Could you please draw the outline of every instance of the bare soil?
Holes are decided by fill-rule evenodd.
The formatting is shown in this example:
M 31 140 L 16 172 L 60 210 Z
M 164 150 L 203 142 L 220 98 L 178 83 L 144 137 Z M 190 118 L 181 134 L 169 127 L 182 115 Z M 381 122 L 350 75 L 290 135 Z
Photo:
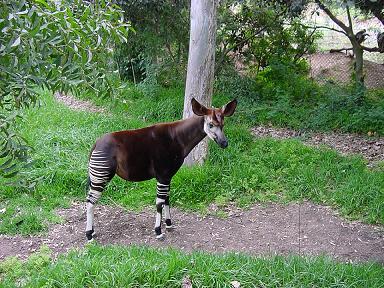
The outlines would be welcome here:
M 277 128 L 270 126 L 257 126 L 252 129 L 252 134 L 257 137 L 271 137 L 277 139 L 291 139 L 293 138 L 301 140 L 308 145 L 318 147 L 324 145 L 334 149 L 344 155 L 358 154 L 363 156 L 367 161 L 368 166 L 371 167 L 375 166 L 379 161 L 384 161 L 384 137 L 366 137 L 356 134 L 338 133 L 332 132 L 328 133 L 312 132 L 303 132 L 285 128 Z
M 313 204 L 309 202 L 298 204 L 281 205 L 281 204 L 256 205 L 246 211 L 237 209 L 231 210 L 230 217 L 220 218 L 212 215 L 202 216 L 195 213 L 187 213 L 177 209 L 172 209 L 172 217 L 176 228 L 172 231 L 167 231 L 164 241 L 155 240 L 153 228 L 155 217 L 155 210 L 148 208 L 139 213 L 127 211 L 119 207 L 114 207 L 98 205 L 95 211 L 95 241 L 103 245 L 112 244 L 128 245 L 137 244 L 159 247 L 173 247 L 187 251 L 200 250 L 219 253 L 229 251 L 247 253 L 254 255 L 286 255 L 290 254 L 311 255 L 328 255 L 340 261 L 360 262 L 369 260 L 384 263 L 384 227 L 375 226 L 343 220 L 328 207 Z M 17 256 L 24 259 L 37 250 L 43 243 L 52 249 L 54 255 L 65 252 L 72 248 L 83 247 L 86 243 L 84 232 L 85 224 L 85 206 L 75 202 L 70 209 L 60 209 L 57 213 L 65 219 L 62 224 L 52 225 L 46 235 L 25 237 L 0 235 L 0 259 L 10 256 Z
M 353 69 L 353 57 L 344 53 L 317 53 L 306 56 L 310 66 L 310 76 L 320 83 L 324 83 L 328 81 L 338 84 L 347 84 L 351 82 L 351 77 Z M 384 88 L 384 65 L 373 62 L 368 60 L 364 60 L 365 83 L 368 89 L 377 88 Z

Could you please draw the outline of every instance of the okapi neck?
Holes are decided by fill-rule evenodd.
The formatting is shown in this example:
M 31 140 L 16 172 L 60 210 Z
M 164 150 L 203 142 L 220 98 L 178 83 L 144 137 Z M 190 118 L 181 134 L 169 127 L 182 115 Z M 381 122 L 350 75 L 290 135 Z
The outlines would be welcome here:
M 176 132 L 178 137 L 179 142 L 183 145 L 184 157 L 186 157 L 195 146 L 205 138 L 206 134 L 204 130 L 204 118 L 205 117 L 201 116 L 197 117 L 196 116 L 189 118 L 182 121 L 181 122 Z

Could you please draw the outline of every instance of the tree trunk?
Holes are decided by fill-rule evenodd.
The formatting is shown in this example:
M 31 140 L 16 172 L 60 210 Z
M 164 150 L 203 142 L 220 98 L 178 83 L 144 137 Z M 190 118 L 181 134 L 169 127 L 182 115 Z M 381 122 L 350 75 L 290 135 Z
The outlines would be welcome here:
M 216 30 L 216 0 L 191 0 L 190 25 L 191 23 L 188 63 L 183 114 L 183 119 L 193 116 L 191 105 L 191 100 L 193 97 L 205 106 L 211 107 L 214 77 L 215 52 Z M 185 159 L 184 164 L 188 166 L 196 164 L 202 164 L 207 155 L 208 149 L 208 140 L 204 138 L 190 153 Z
M 350 39 L 353 48 L 354 56 L 354 74 L 355 72 L 354 78 L 355 92 L 356 98 L 355 102 L 358 106 L 359 105 L 363 104 L 365 95 L 364 73 L 363 68 L 363 53 L 364 51 L 360 44 L 354 39 Z
M 355 58 L 355 79 L 356 83 L 360 85 L 364 85 L 363 63 L 363 48 L 358 44 L 352 43 L 353 45 L 353 50 Z

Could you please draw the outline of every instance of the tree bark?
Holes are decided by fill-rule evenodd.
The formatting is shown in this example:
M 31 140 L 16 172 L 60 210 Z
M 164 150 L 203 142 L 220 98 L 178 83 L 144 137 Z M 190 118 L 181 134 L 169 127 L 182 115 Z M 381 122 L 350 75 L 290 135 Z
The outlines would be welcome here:
M 356 83 L 358 83 L 362 85 L 364 85 L 364 81 L 363 64 L 363 53 L 364 51 L 361 46 L 357 43 L 354 45 L 353 46 L 353 50 L 355 58 L 355 79 Z
M 190 22 L 191 26 L 187 74 L 185 93 L 183 116 L 184 119 L 193 116 L 191 104 L 191 99 L 194 98 L 207 107 L 211 107 L 213 89 L 215 56 L 216 28 L 216 0 L 191 0 Z M 188 166 L 196 164 L 202 164 L 207 155 L 208 149 L 208 140 L 204 138 L 190 153 L 185 159 L 184 164 Z

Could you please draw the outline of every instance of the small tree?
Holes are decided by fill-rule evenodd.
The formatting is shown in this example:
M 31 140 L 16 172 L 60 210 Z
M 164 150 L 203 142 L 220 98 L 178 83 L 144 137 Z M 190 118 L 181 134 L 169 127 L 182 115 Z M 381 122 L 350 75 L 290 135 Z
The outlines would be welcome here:
M 306 53 L 314 48 L 314 42 L 319 36 L 315 29 L 311 29 L 301 24 L 298 18 L 301 12 L 297 7 L 292 7 L 292 3 L 286 3 L 276 0 L 269 1 L 265 0 L 252 1 L 230 0 L 225 0 L 220 2 L 219 9 L 219 23 L 217 39 L 218 49 L 218 59 L 216 63 L 216 73 L 218 74 L 226 62 L 232 62 L 240 60 L 252 71 L 257 72 L 263 69 L 273 61 L 279 59 L 284 60 L 288 59 L 296 64 L 302 57 Z
M 214 78 L 215 51 L 216 31 L 216 0 L 192 0 L 191 4 L 190 21 L 191 25 L 190 32 L 190 38 L 188 64 L 184 105 L 183 118 L 187 118 L 193 116 L 191 105 L 191 99 L 195 98 L 202 104 L 206 106 L 211 106 Z M 202 164 L 208 152 L 208 141 L 206 138 L 192 150 L 186 158 L 184 163 L 189 166 L 198 163 Z
M 116 5 L 96 1 L 92 4 L 80 1 L 22 1 L 6 0 L 0 2 L 0 144 L 1 148 L 0 163 L 0 176 L 9 178 L 16 175 L 29 161 L 28 153 L 29 148 L 25 140 L 17 134 L 15 127 L 16 119 L 21 117 L 23 109 L 35 104 L 38 100 L 39 88 L 47 88 L 52 91 L 70 91 L 74 93 L 87 90 L 102 96 L 114 94 L 116 88 L 115 81 L 116 77 L 109 73 L 116 68 L 111 61 L 115 42 L 126 42 L 129 25 L 124 23 L 121 10 Z
M 189 0 L 118 0 L 119 5 L 124 9 L 124 15 L 125 19 L 129 20 L 132 26 L 137 32 L 129 37 L 128 42 L 119 45 L 116 56 L 121 75 L 127 79 L 137 82 L 155 76 L 159 82 L 170 82 L 170 79 L 162 79 L 162 77 L 167 78 L 169 72 L 180 71 L 185 71 L 186 56 L 188 51 L 189 15 Z
M 355 74 L 355 79 L 356 85 L 359 92 L 364 86 L 363 59 L 363 55 L 364 51 L 375 52 L 380 52 L 379 47 L 374 47 L 372 48 L 363 46 L 362 43 L 353 28 L 353 23 L 351 15 L 350 10 L 351 5 L 354 5 L 354 2 L 342 2 L 341 5 L 345 7 L 346 12 L 348 21 L 348 24 L 346 24 L 335 16 L 335 14 L 325 5 L 325 1 L 319 0 L 315 0 L 315 4 L 316 2 L 322 11 L 323 10 L 331 19 L 335 23 L 341 28 L 341 30 L 335 29 L 331 29 L 341 33 L 348 37 L 349 41 L 351 42 L 352 48 L 354 54 L 355 62 L 354 68 Z M 355 8 L 362 7 L 356 4 Z M 370 9 L 375 9 L 372 5 Z M 363 96 L 363 93 L 359 94 Z M 381 14 L 377 15 L 382 15 L 382 11 Z M 358 100 L 361 101 L 362 99 Z

